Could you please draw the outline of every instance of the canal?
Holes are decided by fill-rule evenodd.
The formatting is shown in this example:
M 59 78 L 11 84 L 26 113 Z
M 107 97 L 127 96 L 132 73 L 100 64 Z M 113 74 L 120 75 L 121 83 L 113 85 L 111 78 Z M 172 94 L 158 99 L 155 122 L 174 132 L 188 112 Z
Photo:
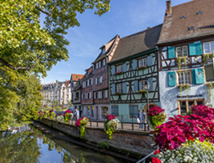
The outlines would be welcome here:
M 32 126 L 31 126 L 23 131 L 10 131 L 0 132 L 0 163 L 122 163 L 130 161 L 123 160 L 88 149 L 65 140 L 57 138 L 57 137 L 54 133 L 49 131 L 45 133 L 41 130 Z

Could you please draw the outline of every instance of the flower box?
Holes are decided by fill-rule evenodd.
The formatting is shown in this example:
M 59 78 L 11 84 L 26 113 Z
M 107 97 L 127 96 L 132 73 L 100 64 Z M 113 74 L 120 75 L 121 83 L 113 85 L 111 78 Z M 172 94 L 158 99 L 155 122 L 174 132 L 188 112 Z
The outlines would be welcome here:
M 137 67 L 137 70 L 143 70 L 147 68 L 147 65 L 142 65 L 144 66 Z
M 188 89 L 192 86 L 191 85 L 187 83 L 188 84 L 181 84 L 177 86 L 179 89 L 185 89 L 183 90 Z
M 122 92 L 116 92 L 115 95 L 122 95 Z
M 114 75 L 119 75 L 123 73 L 123 71 L 119 71 L 114 73 L 116 74 Z
M 139 94 L 143 94 L 147 93 L 147 90 L 140 90 L 136 92 Z

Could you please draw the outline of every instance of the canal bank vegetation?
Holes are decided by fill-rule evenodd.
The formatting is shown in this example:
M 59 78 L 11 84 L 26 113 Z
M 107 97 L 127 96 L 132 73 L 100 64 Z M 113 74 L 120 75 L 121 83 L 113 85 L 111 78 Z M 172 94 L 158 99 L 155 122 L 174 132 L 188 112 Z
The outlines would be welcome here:
M 63 1 L 59 0 L 52 1 L 30 0 L 15 1 L 13 0 L 1 1 L 1 7 L 2 9 L 0 17 L 1 30 L 0 35 L 0 92 L 0 130 L 5 130 L 10 125 L 11 127 L 27 123 L 31 118 L 35 119 L 38 111 L 41 106 L 40 99 L 41 101 L 41 95 L 39 92 L 41 86 L 38 79 L 47 75 L 47 71 L 49 70 L 60 61 L 66 61 L 69 59 L 67 47 L 69 45 L 69 41 L 65 37 L 69 28 L 80 25 L 77 19 L 77 13 L 82 13 L 89 9 L 93 9 L 95 14 L 102 16 L 101 15 L 109 11 L 110 7 L 110 0 L 102 0 L 80 1 L 76 2 L 67 0 Z M 40 18 L 42 15 L 45 19 L 42 26 L 40 24 Z

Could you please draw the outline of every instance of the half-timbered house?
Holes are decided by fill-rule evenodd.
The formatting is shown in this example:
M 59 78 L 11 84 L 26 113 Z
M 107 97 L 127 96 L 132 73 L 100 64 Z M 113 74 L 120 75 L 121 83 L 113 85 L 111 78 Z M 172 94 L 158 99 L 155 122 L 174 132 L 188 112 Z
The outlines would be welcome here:
M 166 109 L 168 117 L 178 114 L 185 114 L 190 110 L 190 106 L 204 104 L 212 106 L 214 103 L 212 96 L 213 92 L 212 89 L 214 80 L 213 65 L 214 41 L 214 0 L 192 0 L 192 1 L 171 7 L 171 1 L 166 2 L 167 5 L 166 12 L 162 28 L 160 38 L 158 42 L 159 52 L 159 72 L 160 94 L 160 100 L 162 108 Z
M 110 96 L 111 114 L 118 116 L 118 118 L 124 121 L 135 121 L 138 114 L 138 110 L 147 110 L 147 104 L 149 100 L 149 106 L 154 105 L 160 105 L 160 101 L 158 81 L 158 49 L 156 48 L 156 44 L 159 38 L 160 33 L 162 25 L 157 26 L 152 28 L 149 28 L 143 31 L 120 39 L 120 40 L 112 60 L 108 63 L 109 67 L 109 83 L 110 87 L 109 92 Z M 149 89 L 146 88 L 149 84 L 150 85 Z M 148 95 L 146 89 L 148 90 Z

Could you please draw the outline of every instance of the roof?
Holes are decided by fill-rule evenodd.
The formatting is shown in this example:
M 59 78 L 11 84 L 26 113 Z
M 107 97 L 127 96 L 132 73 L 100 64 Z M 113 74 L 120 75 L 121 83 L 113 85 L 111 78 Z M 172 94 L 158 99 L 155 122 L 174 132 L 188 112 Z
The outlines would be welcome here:
M 107 44 L 103 45 L 100 49 L 106 48 L 105 49 L 105 53 L 102 54 L 102 50 L 101 52 L 98 56 L 93 63 L 94 63 L 105 57 L 112 49 L 115 43 L 117 38 L 119 38 L 119 35 L 116 35 L 115 37 L 110 40 Z
M 78 81 L 78 80 L 83 78 L 85 76 L 82 74 L 71 74 L 71 79 L 74 81 Z
M 155 48 L 157 41 L 158 41 L 162 25 L 162 24 L 152 28 L 148 28 L 145 30 L 140 32 L 120 39 L 119 43 L 110 63 L 132 56 Z
M 158 44 L 161 44 L 169 42 L 177 41 L 194 38 L 209 35 L 214 34 L 214 0 L 194 0 L 189 2 L 185 3 L 172 7 L 172 14 L 167 16 L 168 15 L 165 16 L 163 25 L 160 37 Z M 198 14 L 199 11 L 201 11 L 201 14 Z M 191 27 L 195 28 L 191 30 L 190 29 Z

